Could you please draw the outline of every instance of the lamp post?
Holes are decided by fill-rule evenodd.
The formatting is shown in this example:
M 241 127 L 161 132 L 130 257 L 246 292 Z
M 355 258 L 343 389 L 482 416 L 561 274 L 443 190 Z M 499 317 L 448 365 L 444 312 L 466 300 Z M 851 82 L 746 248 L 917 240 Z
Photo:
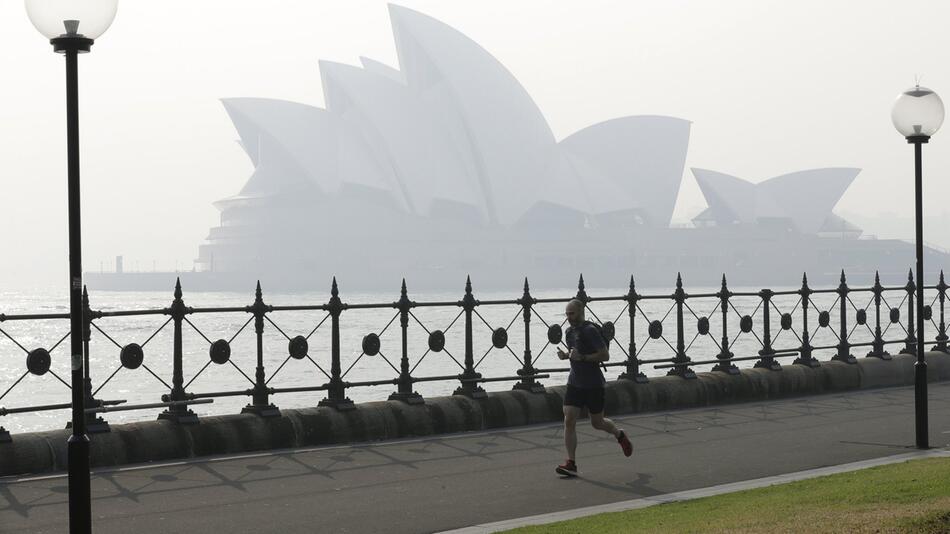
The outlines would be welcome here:
M 914 145 L 915 159 L 916 247 L 916 326 L 917 338 L 916 349 L 917 361 L 915 365 L 915 402 L 916 444 L 919 449 L 928 449 L 927 366 L 924 355 L 924 347 L 923 288 L 924 284 L 923 269 L 922 177 L 922 145 L 928 142 L 931 136 L 937 132 L 944 119 L 944 107 L 941 99 L 935 92 L 918 85 L 899 94 L 892 108 L 892 122 L 899 133 L 905 137 L 908 143 Z
M 25 0 L 25 6 L 31 22 L 51 43 L 55 52 L 64 54 L 66 62 L 68 231 L 69 239 L 70 348 L 71 362 L 72 432 L 67 442 L 69 503 L 69 522 L 70 532 L 78 533 L 91 532 L 90 474 L 89 469 L 89 440 L 85 433 L 84 398 L 85 394 L 82 337 L 83 324 L 81 295 L 82 287 L 80 214 L 79 124 L 78 119 L 78 54 L 89 52 L 93 43 L 111 24 L 116 14 L 117 0 Z

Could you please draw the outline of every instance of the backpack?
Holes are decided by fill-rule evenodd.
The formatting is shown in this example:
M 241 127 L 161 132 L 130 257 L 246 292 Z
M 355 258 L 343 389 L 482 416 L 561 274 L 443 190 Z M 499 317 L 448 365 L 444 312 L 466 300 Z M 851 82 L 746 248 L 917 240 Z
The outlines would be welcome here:
M 609 349 L 611 342 L 611 338 L 609 338 L 603 327 L 600 323 L 589 321 L 585 321 L 586 325 L 589 325 L 593 327 L 601 338 L 605 346 L 605 348 L 609 354 Z
M 603 326 L 599 323 L 594 322 L 590 321 L 585 321 L 586 325 L 593 326 L 604 343 L 605 349 L 609 353 L 609 349 L 611 341 L 604 330 Z M 608 371 L 607 370 L 605 362 L 601 362 L 601 366 L 604 372 Z

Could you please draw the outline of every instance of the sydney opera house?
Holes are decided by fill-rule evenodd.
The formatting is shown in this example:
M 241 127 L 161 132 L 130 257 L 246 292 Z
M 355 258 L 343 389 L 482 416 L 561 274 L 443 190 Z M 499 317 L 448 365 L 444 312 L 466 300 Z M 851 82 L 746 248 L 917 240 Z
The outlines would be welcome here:
M 361 57 L 361 66 L 320 61 L 325 108 L 271 99 L 235 98 L 222 101 L 254 170 L 240 192 L 215 203 L 221 218 L 200 247 L 196 268 L 208 287 L 245 286 L 258 277 L 273 287 L 323 289 L 334 274 L 350 288 L 392 288 L 405 275 L 412 287 L 459 288 L 468 273 L 479 286 L 517 287 L 526 275 L 535 286 L 568 286 L 582 271 L 591 285 L 621 286 L 634 274 L 639 285 L 669 287 L 680 270 L 689 284 L 717 284 L 723 272 L 737 285 L 800 283 L 803 270 L 815 281 L 835 279 L 842 268 L 868 281 L 875 270 L 903 279 L 914 257 L 911 246 L 900 241 L 865 239 L 860 230 L 831 211 L 860 171 L 854 168 L 826 168 L 795 172 L 756 183 L 710 170 L 690 169 L 709 205 L 688 228 L 669 226 L 684 174 L 691 122 L 664 116 L 626 116 L 594 124 L 558 141 L 536 103 L 501 62 L 465 35 L 426 15 L 398 6 L 389 6 L 399 67 Z

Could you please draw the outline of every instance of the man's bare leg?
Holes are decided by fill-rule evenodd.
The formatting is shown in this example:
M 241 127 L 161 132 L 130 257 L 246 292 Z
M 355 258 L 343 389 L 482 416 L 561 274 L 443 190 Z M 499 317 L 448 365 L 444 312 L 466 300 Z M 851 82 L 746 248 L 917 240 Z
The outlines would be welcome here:
M 612 421 L 605 417 L 603 413 L 595 414 L 591 413 L 590 416 L 591 425 L 596 429 L 610 433 L 616 438 L 620 438 L 620 432 Z
M 565 405 L 563 406 L 564 422 L 564 440 L 568 459 L 573 461 L 575 458 L 577 443 L 576 426 L 576 422 L 581 410 L 578 407 Z

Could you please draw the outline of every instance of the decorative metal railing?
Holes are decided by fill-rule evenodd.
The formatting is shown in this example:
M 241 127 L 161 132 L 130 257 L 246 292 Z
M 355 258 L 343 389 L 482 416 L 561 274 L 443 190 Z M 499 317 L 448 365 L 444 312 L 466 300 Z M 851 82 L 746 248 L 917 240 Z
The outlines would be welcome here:
M 871 287 L 849 287 L 843 271 L 837 288 L 812 289 L 804 275 L 799 289 L 730 292 L 724 275 L 718 291 L 688 295 L 678 274 L 673 294 L 640 294 L 631 277 L 626 295 L 589 296 L 582 275 L 575 295 L 555 298 L 533 297 L 526 279 L 520 299 L 478 300 L 468 279 L 461 300 L 421 302 L 411 300 L 404 280 L 396 302 L 344 304 L 334 278 L 327 303 L 279 306 L 266 304 L 258 282 L 253 303 L 247 306 L 194 308 L 186 305 L 178 282 L 170 307 L 138 310 L 91 310 L 87 291 L 83 292 L 85 385 L 88 432 L 104 432 L 110 428 L 101 413 L 125 410 L 161 409 L 158 417 L 185 424 L 199 421 L 189 406 L 227 397 L 249 397 L 243 411 L 265 417 L 280 416 L 273 398 L 282 394 L 326 392 L 319 404 L 341 410 L 354 408 L 347 392 L 371 386 L 395 386 L 388 398 L 412 404 L 425 402 L 414 385 L 427 382 L 458 383 L 454 393 L 478 399 L 487 395 L 481 385 L 490 382 L 514 382 L 513 388 L 537 393 L 545 390 L 540 380 L 570 370 L 564 361 L 547 366 L 555 347 L 563 343 L 563 304 L 575 298 L 586 303 L 588 320 L 599 323 L 615 357 L 603 366 L 610 378 L 646 383 L 645 365 L 688 380 L 696 377 L 694 368 L 710 365 L 713 372 L 738 373 L 737 362 L 755 361 L 754 367 L 781 371 L 780 359 L 795 357 L 791 364 L 819 367 L 816 352 L 832 353 L 831 359 L 853 364 L 859 349 L 868 349 L 864 356 L 889 359 L 888 345 L 900 345 L 900 352 L 913 352 L 926 333 L 914 332 L 915 283 L 911 272 L 904 286 L 883 287 L 877 275 Z M 25 369 L 5 387 L 0 382 L 0 400 L 31 397 L 17 388 L 26 377 L 49 377 L 67 389 L 71 386 L 52 369 L 54 354 L 70 332 L 55 332 L 69 314 L 0 314 L 0 341 L 26 355 Z M 127 405 L 125 399 L 103 400 L 100 395 L 119 373 L 138 373 L 139 378 L 158 381 L 166 391 L 159 402 Z M 945 310 L 947 287 L 942 271 L 937 285 L 925 287 L 924 319 L 934 327 L 933 350 L 948 352 Z M 393 312 L 386 325 L 368 325 L 354 319 L 352 329 L 362 328 L 360 343 L 343 348 L 340 323 L 364 310 L 378 315 L 387 310 Z M 234 368 L 236 379 L 247 384 L 222 391 L 193 392 L 198 377 L 225 367 Z M 6 326 L 18 322 L 46 325 L 40 330 L 53 332 L 50 345 L 30 349 Z M 482 363 L 493 354 L 509 354 L 519 365 L 512 373 L 484 377 Z M 145 354 L 153 340 L 166 338 L 171 324 L 170 370 L 163 358 L 147 365 Z M 234 333 L 215 339 L 198 318 L 211 315 L 231 317 Z M 313 325 L 296 334 L 278 324 L 287 312 L 312 315 Z M 70 408 L 69 403 L 0 408 L 0 417 Z M 428 357 L 456 367 L 458 372 L 423 375 L 417 369 Z M 94 387 L 91 374 L 90 353 L 111 364 L 108 376 Z M 109 321 L 132 318 L 155 320 L 158 327 L 109 328 Z M 186 362 L 183 346 L 186 333 L 207 348 L 202 362 L 192 350 Z M 286 351 L 280 354 L 265 350 L 265 331 L 286 341 Z M 305 377 L 305 385 L 281 383 L 293 366 L 292 376 Z M 0 372 L 14 360 L 0 351 Z M 243 339 L 248 350 L 232 355 L 232 347 Z M 376 378 L 354 381 L 355 368 Z M 105 343 L 117 352 L 117 360 L 106 356 Z M 0 426 L 0 441 L 11 440 L 10 433 Z M 439 311 L 439 317 L 423 317 L 425 310 Z M 141 342 L 124 339 L 149 332 Z M 690 352 L 711 356 L 694 361 Z M 939 320 L 933 318 L 933 305 L 939 305 Z M 319 336 L 323 342 L 317 350 L 310 349 Z M 622 371 L 613 378 L 608 369 L 617 367 Z M 91 340 L 101 343 L 92 352 Z M 310 375 L 301 370 L 310 364 Z

